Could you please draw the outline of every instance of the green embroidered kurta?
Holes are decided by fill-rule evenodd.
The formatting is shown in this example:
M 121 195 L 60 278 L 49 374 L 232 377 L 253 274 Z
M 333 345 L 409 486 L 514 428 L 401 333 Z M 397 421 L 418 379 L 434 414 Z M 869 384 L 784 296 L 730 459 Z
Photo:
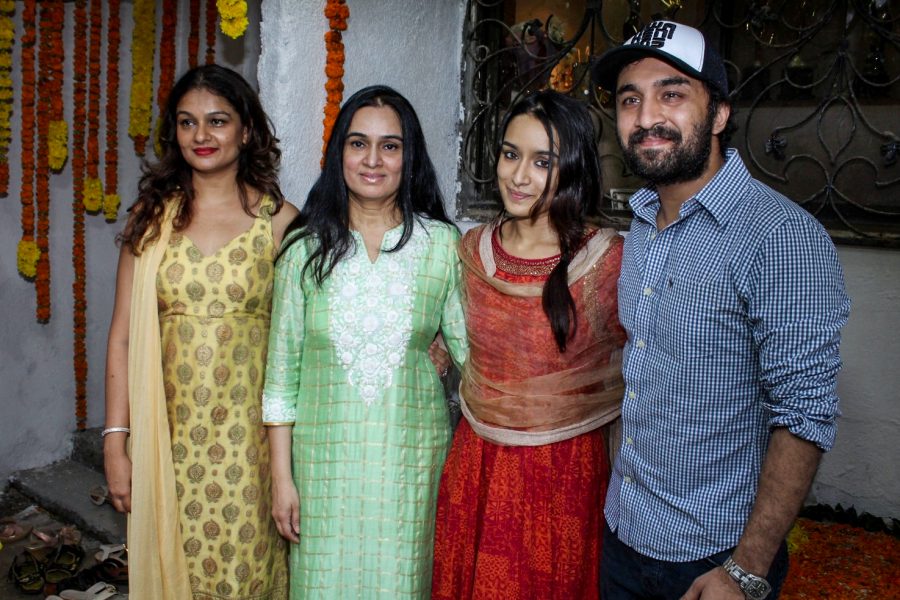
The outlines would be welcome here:
M 386 232 L 377 261 L 370 262 L 359 233 L 353 232 L 357 250 L 340 262 L 320 289 L 309 276 L 300 277 L 312 244 L 308 239 L 293 244 L 277 266 L 263 409 L 265 423 L 294 423 L 292 448 L 293 474 L 300 498 L 300 544 L 292 547 L 290 561 L 291 598 L 426 598 L 430 595 L 435 511 L 438 483 L 451 437 L 448 408 L 441 382 L 426 350 L 440 330 L 457 365 L 463 364 L 467 351 L 459 287 L 460 267 L 456 250 L 459 236 L 454 227 L 435 221 L 416 222 L 411 239 L 399 252 L 385 252 L 397 243 L 402 227 Z

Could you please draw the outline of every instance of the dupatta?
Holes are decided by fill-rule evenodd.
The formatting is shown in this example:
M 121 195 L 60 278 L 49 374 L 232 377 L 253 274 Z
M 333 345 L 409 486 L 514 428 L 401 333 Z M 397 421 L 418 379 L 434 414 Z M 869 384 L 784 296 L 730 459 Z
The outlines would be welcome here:
M 172 200 L 167 203 L 158 239 L 154 244 L 145 246 L 142 253 L 135 258 L 129 327 L 128 382 L 130 421 L 129 455 L 132 461 L 132 512 L 128 515 L 129 583 L 129 597 L 133 600 L 185 600 L 192 597 L 186 560 L 182 544 L 175 484 L 174 465 L 163 381 L 160 329 L 157 304 L 156 275 L 171 236 L 173 219 L 180 202 Z
M 489 347 L 479 348 L 473 340 L 469 360 L 463 371 L 460 387 L 460 403 L 463 414 L 479 437 L 501 445 L 537 446 L 565 440 L 610 423 L 619 416 L 624 387 L 621 372 L 621 348 L 624 341 L 621 332 L 608 330 L 607 322 L 615 307 L 614 300 L 605 303 L 598 298 L 598 287 L 604 283 L 611 286 L 617 277 L 618 268 L 610 274 L 606 256 L 617 235 L 614 230 L 600 230 L 575 255 L 568 268 L 568 281 L 578 308 L 579 329 L 562 356 L 565 366 L 555 371 L 528 377 L 511 377 L 506 373 L 491 373 L 478 359 L 486 353 L 496 352 L 498 346 L 523 349 L 522 356 L 530 360 L 541 360 L 541 356 L 527 353 L 531 339 L 525 326 L 493 335 Z M 542 296 L 543 284 L 520 284 L 497 279 L 491 240 L 493 227 L 485 226 L 473 232 L 461 243 L 459 253 L 465 269 L 464 299 L 467 316 L 473 311 L 480 311 L 481 320 L 501 319 L 508 306 L 496 301 L 496 294 L 533 298 Z

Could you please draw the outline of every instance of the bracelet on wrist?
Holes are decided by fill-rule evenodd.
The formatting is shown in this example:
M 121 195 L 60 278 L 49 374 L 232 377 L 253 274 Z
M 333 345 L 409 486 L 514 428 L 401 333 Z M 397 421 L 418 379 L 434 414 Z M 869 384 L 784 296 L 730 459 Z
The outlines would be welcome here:
M 108 434 L 115 433 L 125 433 L 130 435 L 130 427 L 110 427 L 105 429 L 101 433 L 101 438 L 105 438 Z

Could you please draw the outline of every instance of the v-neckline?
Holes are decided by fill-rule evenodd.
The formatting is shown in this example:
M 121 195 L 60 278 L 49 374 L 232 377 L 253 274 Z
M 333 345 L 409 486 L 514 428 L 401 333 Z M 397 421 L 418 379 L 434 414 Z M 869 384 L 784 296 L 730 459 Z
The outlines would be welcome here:
M 377 264 L 384 251 L 385 241 L 390 233 L 403 226 L 402 222 L 397 225 L 389 229 L 385 230 L 379 244 L 377 253 L 374 260 L 369 255 L 365 243 L 365 239 L 362 234 L 358 229 L 350 229 L 351 233 L 355 235 L 358 243 L 362 245 L 362 249 L 366 256 L 367 262 L 369 266 L 373 266 Z
M 192 240 L 190 236 L 185 233 L 181 233 L 182 237 L 186 239 L 199 253 L 204 260 L 212 258 L 218 255 L 226 248 L 242 237 L 250 233 L 256 225 L 255 219 L 260 217 L 255 217 L 254 222 L 250 225 L 251 226 L 228 240 L 212 253 L 210 254 L 205 254 L 201 248 Z

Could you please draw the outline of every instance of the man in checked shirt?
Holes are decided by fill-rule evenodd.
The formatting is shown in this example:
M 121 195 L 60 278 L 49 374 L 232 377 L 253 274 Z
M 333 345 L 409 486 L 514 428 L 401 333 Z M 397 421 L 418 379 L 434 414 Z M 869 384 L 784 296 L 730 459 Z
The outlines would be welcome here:
M 775 599 L 788 568 L 784 539 L 806 496 L 822 453 L 833 447 L 838 406 L 834 382 L 840 366 L 839 341 L 850 307 L 834 246 L 821 225 L 799 206 L 751 177 L 736 150 L 725 146 L 733 129 L 724 64 L 699 31 L 673 22 L 655 21 L 622 46 L 608 51 L 593 67 L 594 80 L 615 94 L 618 137 L 629 167 L 648 183 L 629 200 L 635 216 L 625 244 L 619 288 L 619 316 L 628 334 L 623 367 L 626 388 L 622 411 L 623 435 L 605 506 L 607 524 L 602 560 L 603 600 L 632 598 Z

